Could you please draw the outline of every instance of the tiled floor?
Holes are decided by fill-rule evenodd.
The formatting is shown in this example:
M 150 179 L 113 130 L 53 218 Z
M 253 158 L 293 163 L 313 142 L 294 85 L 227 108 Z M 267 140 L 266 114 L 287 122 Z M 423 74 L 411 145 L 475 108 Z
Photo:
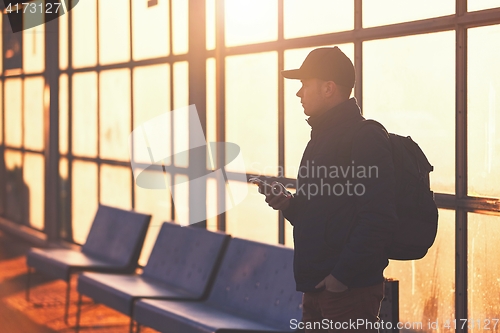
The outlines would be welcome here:
M 66 284 L 59 280 L 52 280 L 35 273 L 32 277 L 32 287 L 30 295 L 30 302 L 25 301 L 26 272 L 25 255 L 30 245 L 14 237 L 0 232 L 0 333 L 37 333 L 74 332 L 74 327 L 77 296 L 75 278 L 72 283 L 69 327 L 65 324 L 63 319 Z M 84 297 L 83 301 L 81 323 L 82 327 L 80 332 L 85 333 L 95 332 L 102 333 L 128 333 L 129 317 L 117 312 L 102 305 L 94 304 L 92 300 Z M 142 326 L 141 333 L 152 333 L 157 331 Z

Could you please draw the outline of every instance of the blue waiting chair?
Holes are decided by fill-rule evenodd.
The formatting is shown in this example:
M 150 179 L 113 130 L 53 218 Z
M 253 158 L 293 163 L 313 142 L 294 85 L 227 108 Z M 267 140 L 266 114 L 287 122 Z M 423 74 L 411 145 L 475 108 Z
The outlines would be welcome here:
M 185 227 L 165 222 L 162 226 L 146 266 L 145 266 L 142 274 L 134 275 L 121 275 L 101 273 L 84 273 L 79 275 L 77 288 L 79 293 L 76 330 L 79 331 L 81 300 L 82 294 L 92 298 L 96 302 L 103 304 L 131 317 L 129 331 L 133 333 L 133 316 L 134 302 L 140 298 L 188 300 L 200 300 L 207 296 L 209 286 L 213 281 L 217 265 L 219 265 L 223 252 L 230 237 L 225 234 L 194 227 Z
M 195 302 L 141 299 L 135 303 L 134 318 L 138 324 L 148 326 L 162 332 L 175 333 L 244 332 L 293 332 L 291 320 L 301 321 L 302 315 L 301 305 L 302 301 L 302 293 L 296 291 L 293 273 L 293 250 L 282 246 L 274 246 L 241 239 L 233 238 L 229 244 L 207 301 Z
M 85 243 L 79 251 L 68 249 L 48 249 L 32 248 L 27 255 L 27 264 L 28 268 L 26 298 L 29 302 L 31 268 L 53 278 L 65 280 L 67 284 L 64 320 L 67 325 L 69 311 L 71 275 L 76 272 L 87 271 L 109 272 L 126 274 L 135 272 L 149 224 L 152 216 L 102 205 L 99 206 Z

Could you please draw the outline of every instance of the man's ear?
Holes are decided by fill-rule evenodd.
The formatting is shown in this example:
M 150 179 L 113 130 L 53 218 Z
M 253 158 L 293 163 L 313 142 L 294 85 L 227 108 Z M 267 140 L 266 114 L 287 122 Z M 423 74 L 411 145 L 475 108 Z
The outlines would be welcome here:
M 324 81 L 323 91 L 325 95 L 325 97 L 330 97 L 334 95 L 337 90 L 337 86 L 335 82 L 331 81 L 326 81 L 325 83 Z

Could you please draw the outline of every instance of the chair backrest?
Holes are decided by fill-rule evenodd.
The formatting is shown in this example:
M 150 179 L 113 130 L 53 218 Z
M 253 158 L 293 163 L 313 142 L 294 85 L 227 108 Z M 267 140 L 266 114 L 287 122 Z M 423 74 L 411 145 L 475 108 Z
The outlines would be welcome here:
M 302 317 L 302 293 L 297 292 L 293 272 L 293 250 L 282 246 L 275 246 L 241 239 L 233 238 L 230 242 L 224 256 L 209 297 L 208 302 L 229 311 L 269 325 L 285 331 L 290 331 L 290 320 L 295 319 L 300 321 Z
M 224 251 L 230 236 L 219 232 L 211 232 L 201 228 L 193 227 L 182 227 L 168 222 L 164 222 L 143 272 L 143 276 L 158 280 L 173 286 L 184 290 L 200 298 L 206 295 L 214 277 L 216 269 L 219 265 Z
M 86 241 L 82 248 L 82 252 L 92 257 L 122 265 L 126 271 L 132 272 L 135 270 L 150 222 L 151 216 L 132 211 L 128 211 L 100 204 Z

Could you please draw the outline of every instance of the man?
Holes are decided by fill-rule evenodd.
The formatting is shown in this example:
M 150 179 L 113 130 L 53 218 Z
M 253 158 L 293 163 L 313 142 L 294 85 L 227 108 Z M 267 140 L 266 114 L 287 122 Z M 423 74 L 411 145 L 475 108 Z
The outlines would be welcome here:
M 364 119 L 354 98 L 349 98 L 355 83 L 354 66 L 350 60 L 338 47 L 314 49 L 307 57 L 299 69 L 282 71 L 284 78 L 301 80 L 302 86 L 296 95 L 300 98 L 308 122 L 312 129 L 311 138 L 304 152 L 297 179 L 297 192 L 291 197 L 280 191 L 266 192 L 266 202 L 273 208 L 281 211 L 294 227 L 294 274 L 298 291 L 304 292 L 302 320 L 307 333 L 330 331 L 377 332 L 378 313 L 383 295 L 383 270 L 389 264 L 384 249 L 389 243 L 397 221 L 395 206 L 395 180 L 390 141 L 386 133 L 381 127 L 370 124 L 359 126 Z

